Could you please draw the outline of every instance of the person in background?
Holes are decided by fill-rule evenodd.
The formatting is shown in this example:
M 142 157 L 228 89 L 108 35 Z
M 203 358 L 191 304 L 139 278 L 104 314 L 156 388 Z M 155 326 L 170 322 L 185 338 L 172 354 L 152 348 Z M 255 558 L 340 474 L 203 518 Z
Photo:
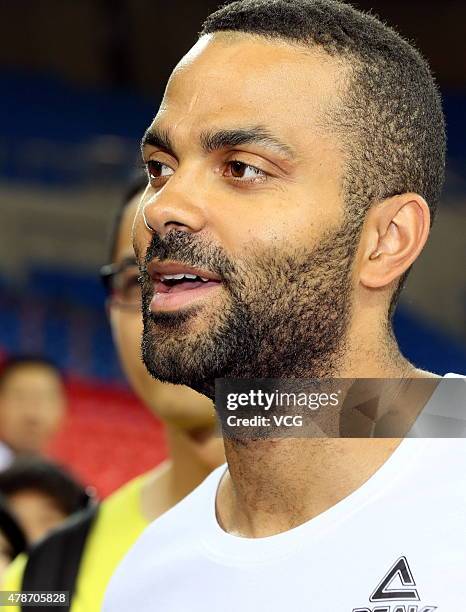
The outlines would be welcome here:
M 216 420 L 213 405 L 207 398 L 185 387 L 162 384 L 148 374 L 141 360 L 141 293 L 138 281 L 139 274 L 132 246 L 132 225 L 140 198 L 147 184 L 147 175 L 138 174 L 130 183 L 114 221 L 110 235 L 109 254 L 110 263 L 102 268 L 102 277 L 108 293 L 107 308 L 115 342 L 125 375 L 138 396 L 166 425 L 170 459 L 160 466 L 128 483 L 100 504 L 96 512 L 86 512 L 80 521 L 74 519 L 35 548 L 28 558 L 22 554 L 9 568 L 2 588 L 6 590 L 31 590 L 44 588 L 45 582 L 49 590 L 69 590 L 71 597 L 71 612 L 100 612 L 106 587 L 117 565 L 145 528 L 153 521 L 187 495 L 215 468 L 224 462 L 223 441 L 214 434 Z M 30 567 L 67 567 L 73 579 L 63 582 L 60 577 L 44 576 L 39 568 L 35 573 Z M 60 559 L 55 559 L 57 549 L 62 550 Z M 58 546 L 58 539 L 69 544 Z M 60 612 L 55 606 L 52 612 Z M 69 567 L 73 562 L 77 567 Z M 9 610 L 19 610 L 11 606 Z
M 8 507 L 7 502 L 3 497 L 0 497 L 0 581 L 9 564 L 12 562 L 17 555 L 26 550 L 26 538 L 24 533 L 20 526 Z
M 144 402 L 165 423 L 171 460 L 152 474 L 157 483 L 156 498 L 166 509 L 181 499 L 209 474 L 224 458 L 223 444 L 218 436 L 213 435 L 217 423 L 213 403 L 204 396 L 186 387 L 162 383 L 149 375 L 142 361 L 141 350 L 142 323 L 141 316 L 141 291 L 139 281 L 139 272 L 132 244 L 132 225 L 139 203 L 147 184 L 147 175 L 142 173 L 135 176 L 127 192 L 126 203 L 120 210 L 111 234 L 109 255 L 112 264 L 103 267 L 101 272 L 108 295 L 108 309 L 114 340 L 126 375 L 133 389 Z
M 0 469 L 5 468 L 13 461 L 16 455 L 32 454 L 40 456 L 61 425 L 66 411 L 66 397 L 62 374 L 52 362 L 42 357 L 30 356 L 20 356 L 8 359 L 0 370 Z
M 60 525 L 70 516 L 86 507 L 90 499 L 83 486 L 65 469 L 51 462 L 32 457 L 17 459 L 9 468 L 0 473 L 0 493 L 5 499 L 9 509 L 21 527 L 26 537 L 28 545 L 34 544 L 51 531 Z

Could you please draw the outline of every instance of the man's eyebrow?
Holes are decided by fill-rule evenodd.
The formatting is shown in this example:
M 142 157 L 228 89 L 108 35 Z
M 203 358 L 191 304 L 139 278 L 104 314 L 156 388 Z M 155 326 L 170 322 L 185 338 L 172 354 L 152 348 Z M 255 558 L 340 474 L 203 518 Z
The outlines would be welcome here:
M 210 153 L 222 149 L 243 145 L 254 144 L 261 145 L 274 150 L 292 160 L 295 156 L 295 152 L 290 146 L 280 140 L 264 127 L 259 126 L 252 127 L 205 131 L 201 133 L 200 138 L 201 146 L 206 153 Z M 141 142 L 141 149 L 146 145 L 152 146 L 172 154 L 174 150 L 170 135 L 169 130 L 159 128 L 155 126 L 148 129 L 145 133 Z
M 255 144 L 261 145 L 273 149 L 291 159 L 295 158 L 295 153 L 291 147 L 280 140 L 264 127 L 254 127 L 202 132 L 200 138 L 201 145 L 205 152 L 209 153 L 218 150 L 242 145 Z
M 143 149 L 145 145 L 153 146 L 169 153 L 173 153 L 173 148 L 169 132 L 168 130 L 157 128 L 159 127 L 151 127 L 146 130 L 141 142 L 141 149 Z

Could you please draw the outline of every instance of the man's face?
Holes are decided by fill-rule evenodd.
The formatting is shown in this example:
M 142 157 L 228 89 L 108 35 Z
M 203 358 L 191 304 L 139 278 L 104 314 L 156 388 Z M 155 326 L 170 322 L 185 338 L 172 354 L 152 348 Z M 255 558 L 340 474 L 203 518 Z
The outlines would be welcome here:
M 352 286 L 351 267 L 356 240 L 346 225 L 342 192 L 343 157 L 337 138 L 326 130 L 324 117 L 336 106 L 341 73 L 337 63 L 319 50 L 305 52 L 302 48 L 245 35 L 219 34 L 201 39 L 173 73 L 161 106 L 143 150 L 152 184 L 143 197 L 135 223 L 135 248 L 143 268 L 144 362 L 154 376 L 206 390 L 217 376 L 264 377 L 300 375 L 324 375 L 337 359 L 342 348 L 349 318 Z M 186 272 L 208 279 L 169 279 L 165 276 Z
M 148 374 L 141 360 L 140 348 L 142 332 L 142 321 L 140 309 L 137 305 L 140 300 L 140 290 L 137 281 L 139 274 L 138 266 L 134 260 L 134 252 L 131 239 L 134 217 L 142 194 L 138 193 L 125 208 L 123 212 L 114 251 L 115 257 L 113 263 L 119 265 L 126 264 L 126 269 L 122 275 L 123 279 L 121 283 L 124 289 L 125 298 L 136 306 L 129 308 L 116 306 L 111 303 L 110 308 L 110 318 L 113 336 L 124 371 L 132 386 L 143 400 L 151 405 L 151 398 L 154 394 L 154 388 L 153 380 Z
M 63 385 L 58 375 L 50 367 L 34 364 L 25 364 L 8 374 L 0 389 L 0 437 L 18 453 L 37 453 L 43 451 L 61 424 L 64 416 L 66 401 Z

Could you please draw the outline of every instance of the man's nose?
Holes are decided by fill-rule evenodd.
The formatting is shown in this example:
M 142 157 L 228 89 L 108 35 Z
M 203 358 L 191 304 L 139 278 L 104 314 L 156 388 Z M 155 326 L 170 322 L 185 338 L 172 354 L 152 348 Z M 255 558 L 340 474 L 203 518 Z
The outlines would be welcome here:
M 206 226 L 206 215 L 204 205 L 205 194 L 198 187 L 194 189 L 185 181 L 174 177 L 163 188 L 159 193 L 153 194 L 148 193 L 148 199 L 143 205 L 143 216 L 146 227 L 149 231 L 157 233 L 160 237 L 164 237 L 172 229 L 194 233 L 200 232 Z

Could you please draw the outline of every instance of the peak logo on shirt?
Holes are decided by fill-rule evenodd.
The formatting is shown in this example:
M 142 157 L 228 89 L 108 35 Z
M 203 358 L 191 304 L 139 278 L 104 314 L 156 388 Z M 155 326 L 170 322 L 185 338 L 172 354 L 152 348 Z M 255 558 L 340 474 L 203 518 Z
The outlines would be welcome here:
M 420 601 L 418 590 L 408 563 L 406 557 L 400 557 L 389 570 L 374 590 L 369 599 L 370 602 L 380 602 L 374 607 L 370 607 L 354 608 L 352 612 L 433 612 L 437 610 L 437 606 L 424 606 L 419 604 L 405 603 L 392 604 L 384 602 L 407 602 Z

